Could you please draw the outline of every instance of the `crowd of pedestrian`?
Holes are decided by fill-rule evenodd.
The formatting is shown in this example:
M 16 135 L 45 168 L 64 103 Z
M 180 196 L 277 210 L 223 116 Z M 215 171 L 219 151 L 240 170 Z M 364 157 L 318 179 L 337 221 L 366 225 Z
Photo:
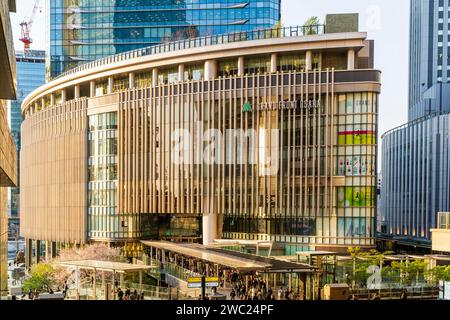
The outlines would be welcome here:
M 132 293 L 131 290 L 128 288 L 126 288 L 125 292 L 119 287 L 117 290 L 117 299 L 120 300 L 144 300 L 144 295 L 143 291 L 140 295 L 135 289 Z
M 276 294 L 269 285 L 268 286 L 264 280 L 257 277 L 252 277 L 245 282 L 243 278 L 234 273 L 232 276 L 231 281 L 233 287 L 230 293 L 230 299 L 233 300 L 239 299 L 242 300 L 298 300 L 298 295 L 291 289 L 280 287 Z

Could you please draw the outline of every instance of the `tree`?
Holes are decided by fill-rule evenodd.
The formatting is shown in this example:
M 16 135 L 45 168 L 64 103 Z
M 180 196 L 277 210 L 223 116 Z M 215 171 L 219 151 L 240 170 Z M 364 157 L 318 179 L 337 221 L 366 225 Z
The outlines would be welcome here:
M 381 253 L 374 249 L 367 251 L 362 251 L 360 247 L 350 247 L 346 250 L 352 258 L 353 270 L 352 277 L 352 287 L 361 286 L 365 287 L 367 285 L 367 281 L 370 276 L 374 272 L 379 268 L 379 271 L 382 275 L 384 260 L 385 262 L 385 255 L 393 253 L 391 252 L 387 252 Z M 378 267 L 373 269 L 373 266 Z
M 121 249 L 108 246 L 107 244 L 100 243 L 96 244 L 88 245 L 77 248 L 70 248 L 61 250 L 58 258 L 54 259 L 53 262 L 73 261 L 80 260 L 96 260 L 103 261 L 126 262 L 126 258 L 121 253 Z M 59 286 L 63 286 L 64 282 L 74 275 L 73 271 L 63 267 L 55 266 L 55 278 Z M 81 278 L 85 278 L 90 277 L 92 272 L 83 269 L 80 273 Z
M 18 252 L 15 259 L 15 263 L 16 265 L 20 264 L 25 263 L 25 255 L 23 251 L 22 250 Z
M 49 291 L 49 289 L 53 289 L 56 284 L 55 274 L 55 270 L 51 263 L 39 263 L 32 266 L 31 269 L 30 276 L 23 282 L 22 287 L 22 291 L 26 292 L 30 290 Z
M 445 281 L 450 281 L 450 265 L 443 265 L 441 266 L 436 266 L 427 272 L 426 275 L 429 279 L 431 281 L 436 283 L 442 280 Z
M 318 26 L 320 25 L 320 21 L 317 16 L 313 16 L 309 18 L 308 18 L 304 24 L 304 30 L 306 35 L 311 35 L 318 34 Z
M 408 285 L 412 285 L 413 282 L 418 283 L 420 279 L 424 277 L 427 273 L 426 269 L 428 265 L 423 259 L 416 259 L 412 261 L 407 260 L 405 261 L 393 261 L 391 265 L 392 269 L 397 270 L 400 275 L 400 280 L 401 284 Z

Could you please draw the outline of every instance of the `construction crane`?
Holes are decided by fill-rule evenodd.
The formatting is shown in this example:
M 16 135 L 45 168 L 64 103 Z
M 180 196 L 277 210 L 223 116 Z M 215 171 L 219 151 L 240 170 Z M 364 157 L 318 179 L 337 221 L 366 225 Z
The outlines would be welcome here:
M 39 4 L 40 0 L 35 0 L 35 3 L 33 9 L 32 14 L 29 20 L 28 21 L 24 21 L 20 23 L 21 29 L 21 37 L 19 40 L 24 43 L 24 52 L 27 53 L 30 51 L 31 44 L 33 41 L 31 37 L 30 38 L 30 34 L 34 20 L 35 17 L 39 9 Z

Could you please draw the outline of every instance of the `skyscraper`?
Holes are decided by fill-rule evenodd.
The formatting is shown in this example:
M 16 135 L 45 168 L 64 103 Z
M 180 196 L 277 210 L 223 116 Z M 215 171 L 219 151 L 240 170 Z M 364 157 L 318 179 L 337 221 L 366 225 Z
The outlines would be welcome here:
M 280 20 L 280 0 L 159 0 L 155 1 L 141 0 L 115 0 L 107 1 L 73 0 L 68 1 L 54 0 L 49 1 L 48 19 L 49 23 L 49 76 L 54 77 L 63 72 L 80 64 L 106 56 L 145 47 L 163 42 L 208 35 L 239 31 L 245 31 L 272 26 Z
M 411 0 L 410 49 L 410 71 L 408 121 L 405 125 L 391 130 L 383 135 L 382 159 L 381 224 L 380 238 L 394 244 L 400 249 L 404 244 L 408 249 L 412 246 L 421 247 L 428 251 L 431 247 L 430 230 L 436 227 L 437 212 L 450 210 L 450 171 L 448 166 L 450 153 L 449 135 L 450 131 L 450 50 L 449 46 L 450 14 L 449 0 Z
M 449 2 L 445 0 L 411 0 L 411 7 L 410 30 L 410 72 L 409 95 L 409 122 L 424 116 L 436 113 L 446 113 L 450 112 L 450 57 L 449 38 L 450 22 Z
M 17 154 L 7 121 L 7 105 L 5 99 L 15 99 L 17 93 L 16 72 L 16 68 L 9 12 L 15 10 L 15 1 L 0 1 L 0 60 L 2 63 L 0 66 L 0 297 L 7 293 L 7 266 L 8 268 L 7 257 L 8 226 L 7 205 L 7 188 L 16 186 L 17 182 Z
M 31 51 L 27 53 L 21 52 L 16 53 L 18 91 L 17 100 L 11 101 L 9 110 L 11 131 L 17 150 L 20 151 L 21 130 L 22 118 L 21 105 L 25 97 L 38 87 L 45 83 L 45 51 Z M 11 217 L 19 217 L 19 188 L 11 188 L 11 197 L 10 201 L 11 205 L 10 213 Z

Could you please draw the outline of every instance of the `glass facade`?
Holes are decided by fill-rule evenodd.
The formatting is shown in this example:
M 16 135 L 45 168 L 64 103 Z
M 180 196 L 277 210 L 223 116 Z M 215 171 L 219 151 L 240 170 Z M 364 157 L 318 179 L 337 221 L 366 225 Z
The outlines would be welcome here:
M 382 215 L 381 228 L 383 235 L 388 235 L 394 238 L 431 245 L 431 234 L 430 229 L 437 227 L 437 212 L 450 211 L 450 179 L 448 167 L 450 151 L 449 145 L 450 115 L 446 114 L 425 119 L 408 124 L 384 136 L 382 151 L 382 175 L 383 179 L 381 211 Z
M 16 59 L 17 77 L 18 85 L 18 93 L 17 100 L 10 102 L 9 114 L 11 131 L 17 150 L 20 151 L 21 145 L 21 130 L 22 118 L 21 105 L 25 97 L 40 86 L 45 83 L 45 51 L 32 51 L 26 54 L 22 52 L 16 52 Z M 19 217 L 19 198 L 20 188 L 11 188 L 10 199 L 10 217 Z
M 117 212 L 117 186 L 118 182 L 117 173 L 117 112 L 112 112 L 93 115 L 89 117 L 88 150 L 88 211 L 89 237 L 94 240 L 97 239 L 117 239 L 125 237 L 124 233 L 120 229 L 121 224 Z
M 164 42 L 209 35 L 271 27 L 280 20 L 280 0 L 158 0 L 154 1 L 140 0 L 49 0 L 49 20 L 49 76 L 53 77 L 82 63 L 110 55 L 120 53 Z
M 436 217 L 439 211 L 448 211 L 450 207 L 449 196 L 448 157 L 449 151 L 448 138 L 450 131 L 449 121 L 450 105 L 450 67 L 449 34 L 450 4 L 448 0 L 411 0 L 409 95 L 408 123 L 384 134 L 383 147 L 381 202 L 380 236 L 388 240 L 393 240 L 411 246 L 431 247 L 431 237 L 430 228 L 436 228 Z
M 375 224 L 377 175 L 376 171 L 378 94 L 370 92 L 340 94 L 336 96 L 333 131 L 336 139 L 333 143 L 334 175 L 344 178 L 342 185 L 333 189 L 335 202 L 330 211 L 327 185 L 314 186 L 312 180 L 326 176 L 328 161 L 326 139 L 330 128 L 327 124 L 328 115 L 322 102 L 320 111 L 297 113 L 295 117 L 295 124 L 288 125 L 292 119 L 276 124 L 273 119 L 269 121 L 271 128 L 284 128 L 279 143 L 284 145 L 282 167 L 289 168 L 293 159 L 304 163 L 283 174 L 283 178 L 272 180 L 261 179 L 260 184 L 273 190 L 260 196 L 257 212 L 250 212 L 238 209 L 245 207 L 247 203 L 251 203 L 255 192 L 250 185 L 248 189 L 241 187 L 229 189 L 227 185 L 225 191 L 227 198 L 223 230 L 227 237 L 243 239 L 257 239 L 266 235 L 280 239 L 303 238 L 302 242 L 309 243 L 327 244 L 370 245 L 369 239 L 373 237 Z M 239 181 L 245 174 L 254 179 L 252 170 L 241 169 L 235 172 L 225 172 Z M 308 180 L 309 187 L 305 188 L 296 180 L 301 180 L 306 183 L 304 179 Z M 292 179 L 294 187 L 284 181 L 286 175 Z M 326 97 L 322 96 L 318 101 L 325 101 Z M 256 121 L 249 117 L 248 123 Z M 233 120 L 229 126 L 233 128 Z M 247 195 L 247 200 L 241 195 Z M 298 95 L 297 100 L 303 99 Z M 296 193 L 292 194 L 292 187 Z

